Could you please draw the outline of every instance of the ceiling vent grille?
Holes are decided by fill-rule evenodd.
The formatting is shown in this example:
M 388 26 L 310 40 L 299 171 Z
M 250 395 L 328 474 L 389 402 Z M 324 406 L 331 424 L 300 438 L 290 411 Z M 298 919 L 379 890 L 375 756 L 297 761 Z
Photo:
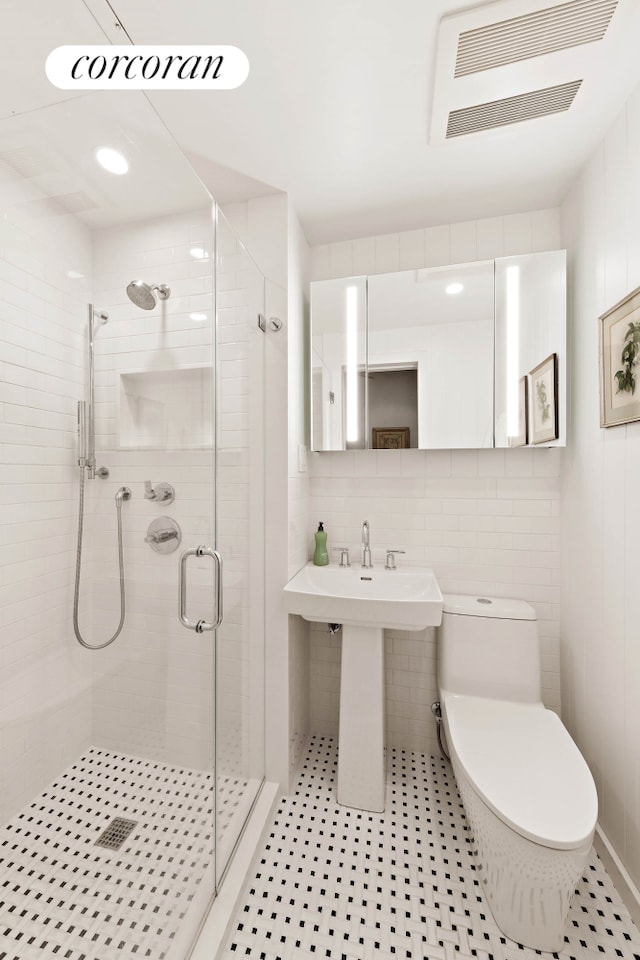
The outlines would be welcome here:
M 63 216 L 69 214 L 76 215 L 98 209 L 98 205 L 85 193 L 78 191 L 78 192 L 41 198 L 25 201 L 19 204 L 20 208 L 29 216 L 37 218 Z
M 463 32 L 459 36 L 455 69 L 456 78 L 566 49 L 602 39 L 618 4 L 618 0 L 574 0 L 563 4 Z
M 517 123 L 523 121 L 565 111 L 569 109 L 583 80 L 579 80 L 525 93 L 516 96 L 475 105 L 449 112 L 446 137 L 451 138 Z
M 30 179 L 51 173 L 56 169 L 53 164 L 37 147 L 26 146 L 0 152 L 0 179 Z

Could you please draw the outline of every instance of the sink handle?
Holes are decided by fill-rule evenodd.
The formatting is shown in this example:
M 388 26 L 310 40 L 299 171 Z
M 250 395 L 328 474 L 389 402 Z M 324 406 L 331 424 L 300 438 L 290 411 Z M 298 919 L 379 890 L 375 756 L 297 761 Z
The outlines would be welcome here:
M 404 554 L 407 552 L 405 550 L 395 549 L 387 549 L 386 554 L 385 570 L 397 570 L 395 555 L 398 554 Z
M 340 552 L 340 561 L 339 566 L 344 568 L 345 567 L 350 567 L 351 565 L 349 555 L 349 547 L 335 547 L 334 550 Z

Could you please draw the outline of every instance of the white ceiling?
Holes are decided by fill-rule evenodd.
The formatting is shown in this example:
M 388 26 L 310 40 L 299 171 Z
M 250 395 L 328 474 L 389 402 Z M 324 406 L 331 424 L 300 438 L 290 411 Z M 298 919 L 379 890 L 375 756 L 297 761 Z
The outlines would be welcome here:
M 458 0 L 324 0 L 161 0 L 55 0 L 47 5 L 48 17 L 42 17 L 42 0 L 0 0 L 4 26 L 0 64 L 0 117 L 9 117 L 70 96 L 49 86 L 42 67 L 50 49 L 65 42 L 104 42 L 91 10 L 115 43 L 126 39 L 114 28 L 113 8 L 134 43 L 230 43 L 244 50 L 252 66 L 247 82 L 235 91 L 153 93 L 153 104 L 216 197 L 224 202 L 275 190 L 287 190 L 311 244 L 556 205 L 640 78 L 640 0 L 621 0 L 604 40 L 578 48 L 590 61 L 590 70 L 569 112 L 436 144 L 428 143 L 435 74 L 438 25 L 441 18 L 469 6 Z M 548 67 L 552 85 L 560 57 L 562 80 L 576 61 L 576 49 L 537 59 L 538 75 Z M 129 93 L 121 98 L 126 116 Z
M 248 80 L 238 90 L 222 92 L 169 92 L 153 95 L 153 102 L 182 146 L 195 156 L 206 158 L 289 193 L 310 242 L 315 243 L 556 205 L 640 77 L 640 6 L 637 0 L 621 0 L 604 40 L 581 48 L 597 61 L 570 112 L 432 146 L 428 142 L 438 24 L 442 16 L 476 5 L 460 0 L 250 0 L 162 0 L 161 9 L 155 0 L 111 0 L 133 42 L 194 42 L 231 43 L 243 49 L 251 62 Z M 554 56 L 575 58 L 575 50 Z

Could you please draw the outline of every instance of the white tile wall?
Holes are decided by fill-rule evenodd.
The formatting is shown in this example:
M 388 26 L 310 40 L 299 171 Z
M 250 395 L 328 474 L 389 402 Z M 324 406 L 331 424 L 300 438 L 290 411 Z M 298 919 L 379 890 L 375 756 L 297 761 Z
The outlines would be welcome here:
M 11 189 L 18 181 L 5 181 L 0 224 L 0 470 L 2 544 L 0 548 L 0 823 L 5 821 L 87 746 L 91 730 L 91 680 L 86 658 L 73 640 L 72 607 L 77 503 L 76 402 L 82 395 L 86 303 L 92 279 L 89 232 L 70 217 L 32 219 L 12 203 Z M 83 275 L 72 280 L 68 271 Z
M 211 769 L 213 754 L 213 634 L 198 635 L 183 628 L 178 621 L 178 562 L 182 548 L 212 543 L 214 531 L 213 496 L 213 449 L 144 449 L 140 444 L 122 448 L 118 416 L 121 372 L 158 371 L 184 367 L 213 367 L 213 227 L 209 207 L 187 214 L 134 223 L 97 232 L 94 237 L 94 303 L 109 313 L 109 322 L 96 335 L 96 458 L 112 471 L 108 481 L 87 482 L 88 537 L 86 558 L 91 565 L 94 618 L 87 630 L 91 643 L 111 633 L 119 610 L 113 493 L 124 483 L 132 489 L 132 500 L 123 506 L 127 601 L 127 614 L 123 632 L 115 643 L 93 658 L 96 691 L 93 724 L 94 745 L 199 769 Z M 157 554 L 143 541 L 150 521 L 164 514 L 176 519 L 183 531 L 181 549 L 166 555 Z M 211 610 L 206 598 L 212 575 L 209 560 L 193 560 L 189 564 L 191 616 L 210 618 Z M 125 289 L 131 279 L 168 283 L 172 297 L 151 311 L 143 311 L 129 302 Z M 170 482 L 175 488 L 176 500 L 167 507 L 144 499 L 144 480 Z M 222 640 L 221 669 L 229 675 L 226 690 L 241 680 L 241 671 L 229 663 Z M 195 259 L 188 251 L 195 246 L 206 250 L 207 259 Z M 241 424 L 225 422 L 221 434 L 232 434 Z M 199 415 L 187 399 L 182 417 Z M 206 321 L 192 319 L 191 313 L 206 313 Z M 242 368 L 241 358 L 228 365 Z M 229 394 L 221 388 L 222 403 Z M 234 620 L 231 601 L 228 619 Z M 240 370 L 233 383 L 242 382 Z
M 556 208 L 481 220 L 430 227 L 423 229 L 310 247 L 310 280 L 317 280 L 363 274 L 371 274 L 442 265 L 517 254 L 539 252 L 561 248 L 559 212 Z
M 326 524 L 329 548 L 347 544 L 356 563 L 359 559 L 362 521 L 369 520 L 374 564 L 383 564 L 386 548 L 406 550 L 399 562 L 433 567 L 443 592 L 522 598 L 532 603 L 538 615 L 542 652 L 543 699 L 548 707 L 560 711 L 559 670 L 559 576 L 560 474 L 563 452 L 557 449 L 469 451 L 365 451 L 313 454 L 312 515 Z M 387 744 L 414 749 L 434 749 L 435 730 L 429 707 L 437 692 L 434 631 L 430 630 L 418 634 L 389 631 L 386 640 L 386 694 Z M 314 627 L 311 632 L 311 731 L 336 734 L 339 682 L 339 641 Z
M 637 635 L 640 618 L 638 545 L 640 538 L 640 509 L 636 490 L 640 455 L 640 422 L 601 430 L 599 422 L 598 316 L 640 284 L 640 241 L 637 226 L 640 209 L 640 187 L 636 173 L 640 159 L 640 88 L 636 89 L 575 183 L 562 207 L 563 237 L 568 249 L 572 318 L 569 347 L 571 365 L 570 430 L 563 489 L 562 681 L 565 719 L 594 773 L 599 795 L 601 824 L 636 885 L 640 885 L 640 646 Z
M 401 561 L 432 566 L 444 591 L 524 598 L 533 604 L 538 614 L 542 648 L 543 697 L 547 706 L 560 712 L 559 646 L 560 484 L 562 450 L 519 449 L 470 451 L 361 451 L 313 454 L 311 458 L 311 504 L 306 556 L 311 557 L 316 520 L 324 520 L 331 546 L 348 544 L 358 558 L 362 520 L 370 521 L 375 562 L 384 562 L 384 549 L 392 547 L 407 550 Z M 310 251 L 310 278 L 316 280 L 361 273 L 377 273 L 561 248 L 559 210 L 545 210 L 313 247 Z M 390 631 L 386 638 L 386 744 L 431 752 L 437 750 L 430 705 L 437 695 L 434 633 L 406 634 Z M 336 734 L 338 711 L 340 641 L 314 626 L 311 631 L 311 731 Z

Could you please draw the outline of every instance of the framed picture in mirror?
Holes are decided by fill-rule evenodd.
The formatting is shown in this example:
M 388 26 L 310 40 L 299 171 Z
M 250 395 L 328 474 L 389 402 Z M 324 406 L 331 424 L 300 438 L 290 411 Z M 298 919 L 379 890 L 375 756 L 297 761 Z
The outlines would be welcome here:
M 372 430 L 372 449 L 402 449 L 409 448 L 410 444 L 410 427 L 398 428 L 374 428 Z
M 548 442 L 558 438 L 558 371 L 557 354 L 553 353 L 534 368 L 529 373 L 530 383 L 531 433 L 530 442 L 534 444 Z

